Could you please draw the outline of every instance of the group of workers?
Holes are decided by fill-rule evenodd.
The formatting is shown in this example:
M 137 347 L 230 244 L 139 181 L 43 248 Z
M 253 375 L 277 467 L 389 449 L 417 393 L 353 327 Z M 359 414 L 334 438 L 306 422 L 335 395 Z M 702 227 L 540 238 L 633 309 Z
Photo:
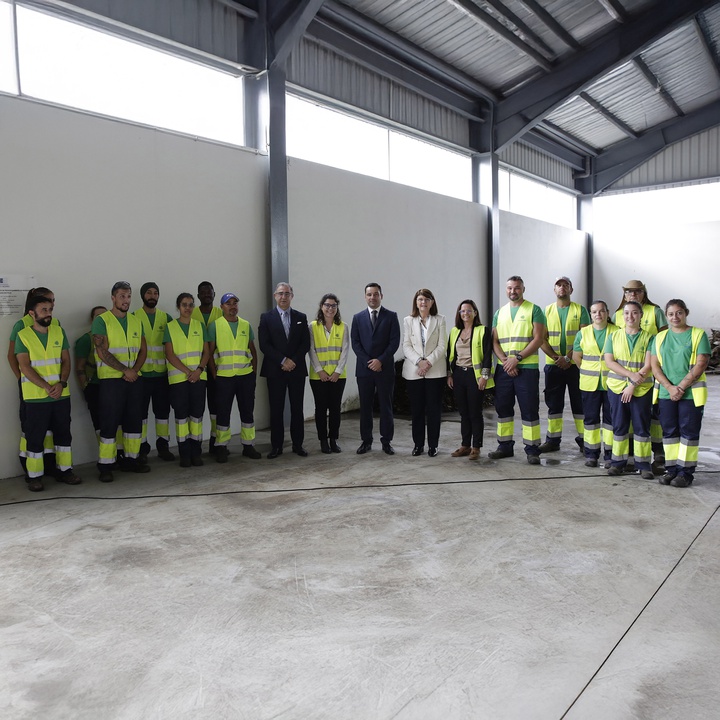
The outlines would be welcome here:
M 658 475 L 661 483 L 685 488 L 693 482 L 703 410 L 708 395 L 704 373 L 711 351 L 705 331 L 687 325 L 688 309 L 682 299 L 669 300 L 664 311 L 649 300 L 642 281 L 628 281 L 612 321 L 605 301 L 593 301 L 589 311 L 571 299 L 573 287 L 568 277 L 558 277 L 554 285 L 555 301 L 543 309 L 525 299 L 522 277 L 511 276 L 505 286 L 508 303 L 495 312 L 491 329 L 483 325 L 474 300 L 461 300 L 449 333 L 432 292 L 424 287 L 414 294 L 411 311 L 401 326 L 397 314 L 382 305 L 382 288 L 375 282 L 364 287 L 366 308 L 354 316 L 350 329 L 341 319 L 338 296 L 323 294 L 313 321 L 292 307 L 293 288 L 280 282 L 274 290 L 275 307 L 261 315 L 257 339 L 264 358 L 259 375 L 266 377 L 270 408 L 270 460 L 283 454 L 285 403 L 289 399 L 292 452 L 305 458 L 303 393 L 308 375 L 315 402 L 315 423 L 322 453 L 338 453 L 341 409 L 350 345 L 355 353 L 360 412 L 360 456 L 373 448 L 373 403 L 378 400 L 382 452 L 393 456 L 395 356 L 402 340 L 403 372 L 411 404 L 413 455 L 438 455 L 444 386 L 452 388 L 460 417 L 461 445 L 451 456 L 479 459 L 484 435 L 483 393 L 494 386 L 498 447 L 487 456 L 497 461 L 514 455 L 514 407 L 517 399 L 522 421 L 522 437 L 528 464 L 539 465 L 541 454 L 560 450 L 565 394 L 569 395 L 578 444 L 588 467 L 597 467 L 601 458 L 609 475 L 620 475 L 631 467 L 647 480 Z M 139 473 L 149 472 L 147 430 L 150 406 L 154 414 L 157 454 L 164 461 L 176 460 L 170 449 L 170 413 L 173 409 L 180 467 L 202 466 L 203 417 L 207 406 L 211 421 L 210 452 L 220 464 L 228 461 L 232 406 L 238 403 L 242 456 L 256 460 L 254 412 L 257 359 L 253 326 L 238 315 L 239 297 L 228 291 L 216 307 L 214 286 L 205 280 L 197 287 L 198 306 L 191 293 L 183 292 L 176 299 L 177 319 L 158 309 L 159 287 L 150 281 L 140 287 L 142 307 L 131 314 L 132 286 L 123 280 L 112 285 L 110 307 L 98 306 L 91 310 L 91 329 L 74 344 L 75 369 L 98 439 L 98 480 L 112 483 L 116 469 Z M 42 286 L 29 291 L 24 316 L 12 329 L 8 359 L 19 381 L 21 434 L 20 457 L 29 491 L 42 491 L 44 474 L 71 485 L 81 482 L 73 470 L 70 425 L 70 351 L 66 334 L 53 314 L 54 294 Z M 541 443 L 539 412 L 539 350 L 545 354 L 545 400 L 549 416 L 545 441 Z

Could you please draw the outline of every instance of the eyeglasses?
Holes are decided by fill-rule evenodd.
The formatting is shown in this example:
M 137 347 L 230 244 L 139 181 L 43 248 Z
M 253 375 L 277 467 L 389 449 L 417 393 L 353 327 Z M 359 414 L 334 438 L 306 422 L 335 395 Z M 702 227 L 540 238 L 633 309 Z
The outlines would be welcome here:
M 275 296 L 283 297 L 287 297 L 292 296 L 292 293 L 290 292 L 277 292 L 276 291 Z
M 643 291 L 641 290 L 643 289 L 625 289 L 625 294 L 637 294 Z
M 323 303 L 323 307 L 329 309 L 337 309 L 338 305 L 337 304 Z

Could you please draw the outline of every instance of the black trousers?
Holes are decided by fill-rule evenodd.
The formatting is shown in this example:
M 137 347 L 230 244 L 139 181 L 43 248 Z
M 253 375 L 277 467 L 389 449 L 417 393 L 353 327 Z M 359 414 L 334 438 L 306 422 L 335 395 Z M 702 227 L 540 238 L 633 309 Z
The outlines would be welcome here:
M 242 444 L 253 444 L 255 436 L 254 419 L 255 390 L 256 386 L 256 374 L 253 372 L 248 374 L 229 377 L 218 376 L 215 380 L 215 399 L 217 412 L 216 439 L 216 446 L 226 446 L 231 438 L 230 424 L 233 402 L 237 401 L 241 422 L 241 438 Z
M 123 431 L 126 457 L 135 459 L 139 456 L 142 431 L 143 411 L 143 389 L 140 378 L 134 382 L 128 382 L 121 378 L 101 379 L 99 384 L 100 388 L 99 395 L 100 435 L 101 443 L 109 446 L 108 459 L 116 456 L 116 435 L 118 427 L 122 427 Z M 101 469 L 112 469 L 112 463 L 99 463 Z
M 285 430 L 284 421 L 285 396 L 289 397 L 291 419 L 290 424 L 290 433 L 293 447 L 301 447 L 304 441 L 304 416 L 303 403 L 305 384 L 305 376 L 299 377 L 292 376 L 288 373 L 282 373 L 288 377 L 279 376 L 267 378 L 267 383 L 270 407 L 271 429 L 271 448 L 283 448 Z
M 414 445 L 422 447 L 425 443 L 426 427 L 427 433 L 428 447 L 437 448 L 439 443 L 442 407 L 442 396 L 446 382 L 446 377 L 437 378 L 412 380 L 406 382 L 411 407 L 412 435 Z
M 170 408 L 171 407 L 169 385 L 167 375 L 156 377 L 142 377 L 137 381 L 142 384 L 143 394 L 143 421 L 146 422 L 149 416 L 149 410 L 151 402 L 154 415 L 156 419 L 160 419 L 169 422 Z M 167 447 L 169 443 L 167 438 L 156 437 L 156 448 L 162 446 Z M 149 444 L 144 442 L 143 452 L 149 452 L 150 448 Z
M 380 410 L 380 434 L 382 443 L 386 444 L 392 441 L 394 433 L 393 398 L 395 375 L 390 372 L 378 372 L 368 376 L 357 376 L 360 405 L 360 432 L 363 443 L 372 444 L 373 440 L 373 412 L 374 396 L 377 391 Z
M 456 366 L 453 375 L 453 388 L 455 403 L 460 415 L 461 437 L 461 444 L 466 447 L 479 448 L 483 446 L 484 423 L 483 411 L 484 392 L 478 389 L 476 377 L 472 368 L 464 369 Z
M 39 455 L 45 462 L 44 451 L 44 444 L 47 431 L 52 432 L 55 446 L 61 449 L 70 447 L 72 442 L 71 429 L 71 408 L 70 397 L 51 402 L 25 403 L 25 417 L 24 421 L 27 452 L 35 456 Z M 48 467 L 44 467 L 39 473 L 31 473 L 32 477 L 40 477 Z M 68 452 L 66 451 L 60 454 L 67 457 Z
M 339 436 L 339 430 L 341 418 L 341 406 L 346 380 L 342 378 L 335 382 L 316 380 L 310 380 L 310 385 L 315 401 L 315 421 L 319 440 L 324 441 L 330 439 L 337 440 Z
M 94 429 L 98 431 L 100 427 L 99 404 L 99 383 L 89 383 L 83 390 L 84 397 L 89 411 Z

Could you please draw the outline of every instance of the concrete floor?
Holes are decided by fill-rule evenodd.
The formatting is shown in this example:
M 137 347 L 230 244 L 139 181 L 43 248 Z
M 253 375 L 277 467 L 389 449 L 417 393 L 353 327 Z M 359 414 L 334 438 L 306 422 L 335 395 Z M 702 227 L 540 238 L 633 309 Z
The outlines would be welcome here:
M 448 457 L 460 439 L 457 422 L 444 422 L 440 456 L 412 458 L 408 421 L 397 421 L 394 458 L 379 452 L 357 457 L 358 421 L 352 414 L 342 420 L 342 455 L 320 455 L 311 422 L 306 426 L 308 459 L 287 452 L 275 461 L 243 459 L 235 444 L 228 464 L 186 470 L 151 458 L 152 473 L 142 476 L 119 475 L 114 485 L 100 485 L 92 466 L 77 468 L 86 481 L 76 488 L 48 482 L 44 494 L 28 494 L 21 478 L 0 482 L 0 568 L 0 716 L 6 720 L 269 719 L 387 720 L 391 719 L 714 719 L 720 717 L 717 669 L 720 664 L 720 512 L 720 378 L 711 378 L 711 399 L 703 429 L 700 470 L 691 489 L 676 489 L 633 477 L 613 478 L 585 467 L 568 433 L 563 450 L 544 459 L 541 468 L 527 466 L 521 453 L 513 460 L 472 462 Z M 494 446 L 494 425 L 489 424 L 483 455 Z M 268 449 L 267 433 L 259 433 L 258 448 Z

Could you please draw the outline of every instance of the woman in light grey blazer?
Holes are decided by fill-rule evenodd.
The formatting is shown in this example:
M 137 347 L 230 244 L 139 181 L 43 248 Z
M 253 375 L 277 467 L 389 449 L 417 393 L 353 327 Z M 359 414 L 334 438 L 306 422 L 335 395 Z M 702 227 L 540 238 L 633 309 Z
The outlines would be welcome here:
M 426 430 L 430 457 L 435 457 L 438 453 L 442 406 L 442 397 L 446 380 L 446 355 L 447 335 L 445 317 L 438 314 L 435 298 L 430 290 L 423 288 L 415 293 L 412 306 L 412 314 L 404 318 L 403 352 L 405 357 L 402 373 L 405 380 L 411 405 L 413 448 L 412 455 L 417 456 L 424 452 Z

